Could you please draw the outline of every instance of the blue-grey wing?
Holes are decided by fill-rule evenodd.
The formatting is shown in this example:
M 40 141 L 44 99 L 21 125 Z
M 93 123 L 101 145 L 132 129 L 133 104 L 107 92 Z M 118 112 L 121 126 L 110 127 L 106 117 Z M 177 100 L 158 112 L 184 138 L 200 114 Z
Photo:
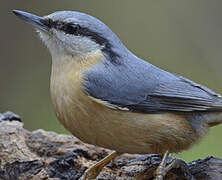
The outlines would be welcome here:
M 126 60 L 117 65 L 113 64 L 110 62 L 104 61 L 88 70 L 84 75 L 85 79 L 84 83 L 84 87 L 87 94 L 92 97 L 108 103 L 117 109 L 127 109 L 131 111 L 147 113 L 153 113 L 163 111 L 176 111 L 180 112 L 199 111 L 222 111 L 222 101 L 219 95 L 205 87 L 180 76 L 162 70 L 146 62 L 135 57 L 133 60 Z

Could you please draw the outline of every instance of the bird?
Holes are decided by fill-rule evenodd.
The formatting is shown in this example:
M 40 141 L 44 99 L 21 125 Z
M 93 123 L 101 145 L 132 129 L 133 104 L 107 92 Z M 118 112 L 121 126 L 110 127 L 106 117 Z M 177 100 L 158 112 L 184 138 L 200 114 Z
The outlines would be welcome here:
M 156 180 L 162 180 L 169 170 L 177 165 L 176 158 L 170 165 L 166 165 L 166 161 L 170 153 L 180 152 L 189 148 L 198 141 L 206 134 L 210 127 L 220 124 L 222 121 L 222 100 L 220 95 L 208 88 L 179 75 L 165 71 L 136 56 L 125 46 L 111 29 L 100 20 L 90 15 L 81 12 L 73 11 L 58 11 L 42 17 L 26 12 L 18 10 L 13 10 L 14 14 L 37 29 L 40 37 L 51 53 L 52 59 L 52 66 L 50 82 L 50 87 L 51 97 L 56 116 L 66 129 L 81 140 L 87 143 L 113 150 L 112 153 L 85 171 L 82 179 L 95 179 L 103 167 L 117 156 L 124 153 L 139 154 L 145 154 L 154 153 L 164 155 L 162 161 L 156 170 L 154 174 Z

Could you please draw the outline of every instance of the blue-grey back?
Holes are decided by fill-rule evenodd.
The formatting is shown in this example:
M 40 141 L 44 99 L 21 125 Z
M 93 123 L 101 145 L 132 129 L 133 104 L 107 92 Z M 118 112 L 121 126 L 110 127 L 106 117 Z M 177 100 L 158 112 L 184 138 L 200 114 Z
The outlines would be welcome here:
M 222 103 L 219 95 L 207 88 L 184 78 L 160 69 L 142 60 L 131 54 L 127 57 L 121 58 L 120 63 L 118 64 L 114 64 L 110 61 L 104 60 L 102 63 L 98 64 L 85 73 L 85 87 L 86 91 L 89 95 L 104 101 L 106 101 L 116 106 L 128 108 L 129 110 L 143 112 L 147 113 L 151 112 L 168 111 L 222 111 Z

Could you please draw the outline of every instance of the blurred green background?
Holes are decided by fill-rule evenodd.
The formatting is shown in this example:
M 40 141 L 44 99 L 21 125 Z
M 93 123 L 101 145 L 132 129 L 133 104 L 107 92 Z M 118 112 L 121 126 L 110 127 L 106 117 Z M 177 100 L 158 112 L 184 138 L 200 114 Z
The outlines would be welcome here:
M 98 18 L 104 22 L 117 34 L 127 47 L 140 57 L 146 59 L 151 63 L 164 69 L 184 76 L 209 87 L 217 92 L 222 93 L 222 24 L 222 0 L 189 0 L 183 1 L 173 0 L 159 1 L 161 0 L 151 1 L 143 0 L 139 1 L 119 0 L 106 1 L 96 0 L 72 0 L 34 1 L 20 0 L 18 1 L 2 1 L 0 9 L 1 20 L 0 33 L 0 113 L 9 110 L 21 115 L 26 128 L 30 130 L 34 130 L 40 128 L 61 133 L 68 133 L 56 119 L 53 110 L 50 98 L 49 89 L 49 85 L 51 58 L 48 51 L 39 40 L 36 33 L 31 26 L 24 23 L 12 14 L 12 9 L 17 9 L 35 13 L 39 15 L 46 15 L 59 10 L 70 10 L 81 11 L 92 15 Z M 211 129 L 208 136 L 204 137 L 202 141 L 191 149 L 176 155 L 187 161 L 205 157 L 211 155 L 222 158 L 222 125 Z

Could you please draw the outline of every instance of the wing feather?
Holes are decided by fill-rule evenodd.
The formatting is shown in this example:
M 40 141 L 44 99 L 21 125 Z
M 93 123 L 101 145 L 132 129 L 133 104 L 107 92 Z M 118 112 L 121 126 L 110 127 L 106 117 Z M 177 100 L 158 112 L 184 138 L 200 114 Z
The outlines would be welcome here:
M 84 85 L 86 93 L 92 97 L 107 102 L 109 106 L 119 110 L 124 109 L 131 111 L 146 113 L 166 112 L 171 111 L 182 112 L 205 111 L 222 111 L 222 103 L 221 96 L 208 88 L 183 77 L 167 72 L 141 60 L 134 60 L 121 65 L 116 66 L 111 64 L 103 63 L 97 65 L 85 73 L 85 81 Z

